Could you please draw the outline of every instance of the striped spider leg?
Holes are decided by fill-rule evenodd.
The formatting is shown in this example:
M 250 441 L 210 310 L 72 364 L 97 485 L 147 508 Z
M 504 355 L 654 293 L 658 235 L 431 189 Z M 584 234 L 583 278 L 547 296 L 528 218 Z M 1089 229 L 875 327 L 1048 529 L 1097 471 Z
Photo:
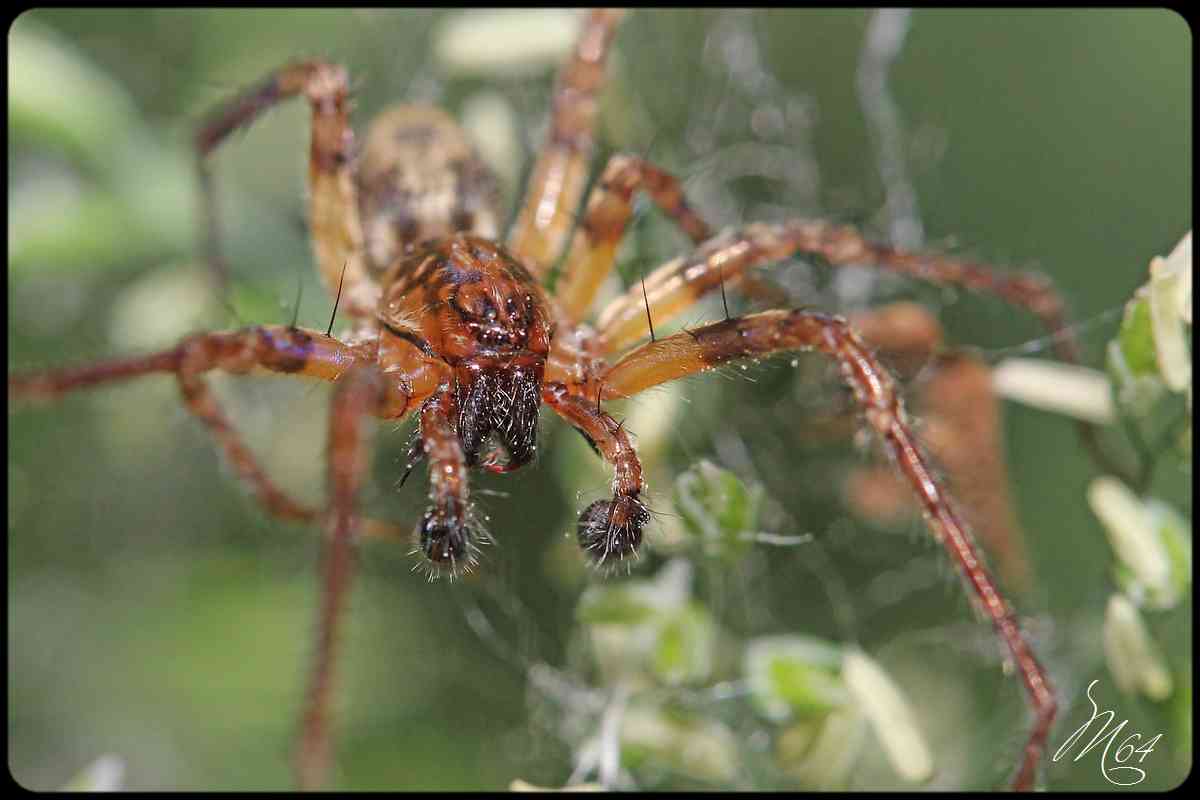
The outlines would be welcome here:
M 594 146 L 593 132 L 598 111 L 598 96 L 606 77 L 606 60 L 624 11 L 614 9 L 595 9 L 587 14 L 574 51 L 560 70 L 553 96 L 546 140 L 530 174 L 519 214 L 508 236 L 507 247 L 529 270 L 535 279 L 544 280 L 562 250 L 586 184 L 589 162 Z

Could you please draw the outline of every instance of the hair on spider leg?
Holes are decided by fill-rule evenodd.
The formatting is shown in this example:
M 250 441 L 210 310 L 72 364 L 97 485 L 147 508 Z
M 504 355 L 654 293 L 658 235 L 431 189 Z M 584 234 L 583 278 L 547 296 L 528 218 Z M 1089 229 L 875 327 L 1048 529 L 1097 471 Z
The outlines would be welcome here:
M 729 321 L 731 317 L 728 304 L 724 274 L 724 263 L 718 264 L 721 296 L 723 307 L 725 320 Z M 645 291 L 644 286 L 644 279 L 643 282 L 643 292 Z
M 641 285 L 645 306 L 647 320 L 650 336 L 652 342 L 656 341 L 656 339 L 648 297 L 645 284 L 644 268 L 641 277 Z
M 477 551 L 473 551 L 464 559 L 460 562 L 452 558 L 448 565 L 437 562 L 433 562 L 423 556 L 419 548 L 415 548 L 408 554 L 419 555 L 409 572 L 421 572 L 429 584 L 445 578 L 452 583 L 471 573 L 478 562 Z
M 397 489 L 402 488 L 415 468 L 425 458 L 425 453 L 419 429 L 414 429 L 411 434 L 408 446 L 408 452 L 405 458 L 406 466 L 403 474 L 396 484 Z
M 331 336 L 338 308 L 340 303 L 346 270 L 349 262 L 345 261 L 342 269 L 334 304 L 325 336 Z

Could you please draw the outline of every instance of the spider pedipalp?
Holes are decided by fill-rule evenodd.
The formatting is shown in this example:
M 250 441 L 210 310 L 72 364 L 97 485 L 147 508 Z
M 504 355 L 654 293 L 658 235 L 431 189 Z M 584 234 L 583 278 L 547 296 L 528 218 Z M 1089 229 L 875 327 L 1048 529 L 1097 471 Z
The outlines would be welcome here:
M 472 570 L 479 560 L 480 546 L 492 542 L 484 527 L 474 519 L 474 514 L 469 512 L 461 519 L 449 519 L 436 509 L 432 508 L 425 512 L 415 531 L 416 545 L 412 553 L 422 559 L 413 567 L 425 571 L 429 581 L 447 575 L 452 579 Z
M 577 525 L 577 540 L 585 556 L 594 566 L 604 566 L 611 558 L 620 561 L 629 556 L 635 557 L 642 541 L 644 528 L 650 519 L 650 513 L 643 502 L 636 497 L 620 496 L 615 498 L 598 500 L 589 505 L 580 515 Z

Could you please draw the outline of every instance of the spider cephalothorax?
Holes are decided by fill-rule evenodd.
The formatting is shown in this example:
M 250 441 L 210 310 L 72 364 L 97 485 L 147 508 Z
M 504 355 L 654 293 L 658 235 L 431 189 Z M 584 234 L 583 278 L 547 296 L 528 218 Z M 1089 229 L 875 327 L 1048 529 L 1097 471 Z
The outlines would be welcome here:
M 591 502 L 579 515 L 576 538 L 593 563 L 608 565 L 637 553 L 648 520 L 641 465 L 629 434 L 602 404 L 732 362 L 796 350 L 816 350 L 837 365 L 865 420 L 922 506 L 929 529 L 946 549 L 1002 640 L 1025 687 L 1035 720 L 1013 780 L 1017 788 L 1030 788 L 1057 708 L 1050 684 L 915 437 L 895 383 L 863 339 L 844 318 L 805 310 L 775 310 L 733 318 L 655 338 L 653 325 L 671 322 L 706 294 L 741 288 L 750 270 L 802 253 L 831 265 L 867 264 L 916 278 L 990 293 L 1037 314 L 1051 331 L 1059 357 L 1074 361 L 1076 351 L 1057 296 L 1047 283 L 945 256 L 909 253 L 869 242 L 854 229 L 815 219 L 744 225 L 718 235 L 685 201 L 679 180 L 643 159 L 619 153 L 606 162 L 580 215 L 593 144 L 592 135 L 607 56 L 621 12 L 598 10 L 586 14 L 577 43 L 559 76 L 545 145 L 531 171 L 525 199 L 504 244 L 498 242 L 495 183 L 461 131 L 444 112 L 405 105 L 385 113 L 373 124 L 360 153 L 350 127 L 347 70 L 321 61 L 295 62 L 216 110 L 195 136 L 202 186 L 212 195 L 206 156 L 231 133 L 286 97 L 305 96 L 312 107 L 309 223 L 320 275 L 354 325 L 345 337 L 279 325 L 191 336 L 169 351 L 69 369 L 9 376 L 11 398 L 43 397 L 156 372 L 174 374 L 188 409 L 209 429 L 236 471 L 270 513 L 287 520 L 323 521 L 325 531 L 318 641 L 297 761 L 300 784 L 320 785 L 330 762 L 329 706 L 334 646 L 351 575 L 353 546 L 361 536 L 412 536 L 429 564 L 454 570 L 470 565 L 483 533 L 468 490 L 471 467 L 507 473 L 535 459 L 539 408 L 544 404 L 581 434 L 613 471 L 609 495 Z M 328 438 L 328 504 L 321 510 L 293 500 L 268 477 L 227 419 L 204 378 L 212 370 L 244 374 L 255 368 L 334 383 Z M 416 416 L 418 427 L 410 460 L 428 463 L 430 505 L 416 524 L 397 525 L 359 516 L 357 497 L 370 463 L 361 424 L 368 415 L 391 421 Z M 638 193 L 646 195 L 696 246 L 688 255 L 664 264 L 593 317 L 592 308 L 609 274 Z M 208 253 L 218 265 L 215 214 L 208 203 Z M 552 294 L 541 288 L 561 258 L 562 271 Z

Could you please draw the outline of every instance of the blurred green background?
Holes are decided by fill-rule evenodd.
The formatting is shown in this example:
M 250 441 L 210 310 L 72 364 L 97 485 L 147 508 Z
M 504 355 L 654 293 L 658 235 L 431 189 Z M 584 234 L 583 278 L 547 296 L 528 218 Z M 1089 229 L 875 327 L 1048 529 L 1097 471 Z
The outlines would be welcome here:
M 9 31 L 9 369 L 32 369 L 166 346 L 191 330 L 290 320 L 300 282 L 299 323 L 322 328 L 331 304 L 316 280 L 303 223 L 308 109 L 294 101 L 233 138 L 215 159 L 237 319 L 214 301 L 197 263 L 189 135 L 205 110 L 291 58 L 321 56 L 347 64 L 356 81 L 356 129 L 396 99 L 423 99 L 488 120 L 482 109 L 508 108 L 517 142 L 504 157 L 502 128 L 488 127 L 509 205 L 545 111 L 553 69 L 465 71 L 438 59 L 434 48 L 456 11 L 69 11 L 26 12 Z M 277 788 L 290 785 L 289 752 L 312 645 L 316 532 L 267 520 L 233 478 L 166 378 L 153 378 L 9 414 L 8 701 L 9 771 L 26 788 L 56 788 L 102 752 L 124 757 L 128 788 Z M 1124 300 L 1191 225 L 1192 43 L 1188 24 L 1169 11 L 916 12 L 887 84 L 902 127 L 898 159 L 911 181 L 926 243 L 1053 276 L 1068 301 L 1090 364 L 1098 366 Z M 547 663 L 584 682 L 572 609 L 587 580 L 570 534 L 577 511 L 604 493 L 607 476 L 583 442 L 546 415 L 541 462 L 514 475 L 475 480 L 496 539 L 475 579 L 426 584 L 401 546 L 365 545 L 341 649 L 336 786 L 351 788 L 503 789 L 515 777 L 560 786 L 571 772 L 572 738 L 526 679 L 530 664 Z M 652 505 L 667 512 L 671 477 L 704 456 L 763 484 L 778 506 L 776 533 L 814 535 L 822 556 L 802 546 L 760 554 L 703 584 L 711 610 L 739 637 L 799 631 L 843 641 L 825 587 L 845 584 L 854 638 L 905 687 L 936 754 L 935 787 L 991 788 L 1003 784 L 1026 730 L 1024 699 L 944 558 L 917 522 L 888 531 L 854 519 L 841 507 L 834 477 L 870 455 L 847 441 L 813 444 L 794 433 L 805 412 L 828 409 L 842 390 L 820 363 L 780 361 L 683 384 L 670 423 L 645 440 Z M 678 174 L 716 225 L 795 214 L 834 216 L 888 237 L 881 153 L 855 84 L 870 16 L 866 11 L 635 11 L 619 34 L 599 154 L 633 148 Z M 1051 750 L 1091 714 L 1083 691 L 1090 681 L 1132 732 L 1165 733 L 1140 788 L 1172 787 L 1190 770 L 1191 603 L 1153 620 L 1179 688 L 1166 704 L 1119 696 L 1104 666 L 1100 635 L 1113 555 L 1083 496 L 1094 470 L 1065 418 L 1007 404 L 1005 424 L 1012 489 L 1034 568 L 1032 589 L 1014 599 L 1064 699 Z M 1046 350 L 1035 322 L 993 300 L 863 276 L 831 280 L 823 267 L 793 262 L 778 279 L 795 304 L 851 308 L 866 301 L 913 297 L 939 313 L 952 342 L 979 345 L 987 357 Z M 322 496 L 325 388 L 272 379 L 214 380 L 234 419 L 283 485 L 309 499 Z M 380 425 L 373 483 L 363 500 L 375 515 L 413 520 L 424 504 L 423 472 L 397 491 L 407 433 Z M 641 215 L 621 259 L 626 279 L 682 250 L 684 241 L 653 213 Z M 1048 765 L 1049 787 L 1108 789 L 1095 755 Z M 1157 472 L 1154 492 L 1190 515 L 1188 476 L 1169 468 Z M 865 766 L 854 787 L 902 786 L 885 768 Z M 741 720 L 744 747 L 762 750 L 762 723 Z M 621 411 L 653 428 L 649 399 Z M 710 303 L 687 321 L 719 315 Z

